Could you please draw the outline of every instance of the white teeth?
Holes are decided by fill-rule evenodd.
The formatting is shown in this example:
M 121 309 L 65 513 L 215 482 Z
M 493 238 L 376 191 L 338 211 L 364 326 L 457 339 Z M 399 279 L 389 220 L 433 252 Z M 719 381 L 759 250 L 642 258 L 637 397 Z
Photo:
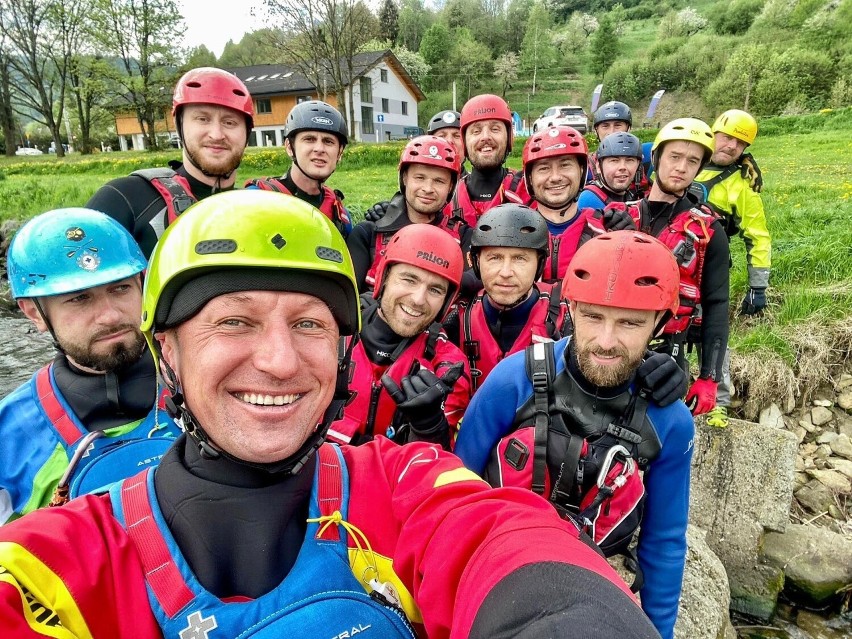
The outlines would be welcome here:
M 275 395 L 275 396 L 266 394 L 244 393 L 238 397 L 244 402 L 255 405 L 264 405 L 269 406 L 274 405 L 279 406 L 291 404 L 299 398 L 299 394 Z
M 400 306 L 401 308 L 406 314 L 411 315 L 417 317 L 421 316 L 425 313 L 417 311 L 405 305 L 401 304 Z

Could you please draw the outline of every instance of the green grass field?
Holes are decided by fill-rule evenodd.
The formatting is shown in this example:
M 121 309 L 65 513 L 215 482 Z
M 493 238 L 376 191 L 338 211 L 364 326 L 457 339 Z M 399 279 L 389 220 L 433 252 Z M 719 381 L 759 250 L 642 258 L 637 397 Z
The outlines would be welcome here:
M 746 288 L 746 268 L 743 242 L 735 237 L 732 243 L 732 346 L 735 352 L 732 368 L 736 387 L 749 398 L 743 411 L 751 418 L 768 400 L 783 401 L 792 393 L 807 396 L 821 384 L 828 382 L 852 356 L 852 108 L 830 113 L 768 120 L 760 124 L 763 132 L 751 150 L 758 159 L 766 180 L 763 197 L 773 241 L 773 264 L 768 311 L 760 318 L 739 318 L 736 313 Z M 0 159 L 0 218 L 25 218 L 52 208 L 83 205 L 102 183 L 138 168 L 164 165 L 166 160 L 179 158 L 177 151 L 158 153 L 109 153 L 84 158 L 74 155 L 62 162 L 50 157 Z M 345 202 L 357 219 L 374 202 L 390 198 L 398 186 L 396 166 L 402 143 L 379 145 L 354 145 L 345 151 L 344 159 L 329 185 L 346 193 Z M 282 149 L 249 149 L 239 174 L 239 183 L 248 178 L 282 174 L 289 163 Z M 508 166 L 519 167 L 522 141 L 517 141 Z M 640 132 L 643 139 L 652 139 L 653 132 Z

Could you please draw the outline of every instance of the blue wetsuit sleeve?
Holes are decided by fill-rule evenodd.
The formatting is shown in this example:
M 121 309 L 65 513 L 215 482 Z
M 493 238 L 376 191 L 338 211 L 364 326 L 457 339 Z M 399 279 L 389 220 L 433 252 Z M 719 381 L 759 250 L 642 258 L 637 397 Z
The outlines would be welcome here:
M 603 201 L 595 194 L 587 190 L 583 190 L 578 199 L 577 209 L 580 210 L 587 208 L 591 208 L 597 210 L 601 210 L 605 208 Z
M 681 400 L 665 408 L 649 407 L 648 416 L 658 433 L 662 446 L 659 456 L 651 462 L 644 476 L 646 498 L 638 549 L 639 564 L 645 580 L 641 593 L 642 607 L 664 639 L 672 639 L 679 605 L 686 553 L 686 531 L 688 520 L 690 471 L 694 440 L 694 423 L 688 410 Z
M 474 395 L 459 425 L 459 434 L 455 445 L 454 452 L 470 470 L 482 475 L 492 451 L 500 440 L 512 427 L 517 409 L 523 405 L 532 392 L 531 384 L 526 374 L 524 353 L 520 352 L 506 358 L 497 365 L 488 376 L 485 382 Z

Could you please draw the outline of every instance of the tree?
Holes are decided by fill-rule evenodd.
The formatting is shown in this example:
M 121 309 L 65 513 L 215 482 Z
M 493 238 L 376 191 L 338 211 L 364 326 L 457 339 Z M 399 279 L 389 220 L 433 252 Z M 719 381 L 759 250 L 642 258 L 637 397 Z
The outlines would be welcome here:
M 511 82 L 517 79 L 518 75 L 520 59 L 518 55 L 513 52 L 508 52 L 497 59 L 494 64 L 495 72 L 495 76 L 501 81 L 502 89 L 501 95 L 505 99 L 507 90 L 511 87 Z
M 285 61 L 297 67 L 314 85 L 322 97 L 326 97 L 329 84 L 334 91 L 348 124 L 350 135 L 354 138 L 354 100 L 350 99 L 348 113 L 345 108 L 346 92 L 347 87 L 354 77 L 354 60 L 362 43 L 376 37 L 378 33 L 378 21 L 362 1 L 351 0 L 264 0 L 273 18 L 279 20 L 281 38 L 277 45 Z
M 423 86 L 427 79 L 431 68 L 430 66 L 419 53 L 412 52 L 404 46 L 400 46 L 392 49 L 395 54 L 411 77 L 418 85 Z
M 2 132 L 5 143 L 5 154 L 9 157 L 13 157 L 16 149 L 15 141 L 17 137 L 15 131 L 15 114 L 12 107 L 11 90 L 11 64 L 8 53 L 5 49 L 5 41 L 1 31 L 0 34 L 0 132 Z
M 399 29 L 397 39 L 398 43 L 406 47 L 413 52 L 419 52 L 422 37 L 435 20 L 434 14 L 424 7 L 424 0 L 401 0 L 398 23 Z
M 754 90 L 767 64 L 769 56 L 766 47 L 753 43 L 749 43 L 737 48 L 732 54 L 719 78 L 710 83 L 704 93 L 704 102 L 720 111 L 724 108 L 739 108 L 748 111 Z
M 578 12 L 573 14 L 565 28 L 558 32 L 554 37 L 554 42 L 565 56 L 576 55 L 588 46 L 590 35 L 598 29 L 599 25 L 598 21 L 595 17 L 588 14 Z
M 614 25 L 607 14 L 600 21 L 599 27 L 592 38 L 591 47 L 591 68 L 598 78 L 602 77 L 614 62 L 618 54 L 619 45 Z
M 87 0 L 0 0 L 0 31 L 8 48 L 8 63 L 15 79 L 10 96 L 15 111 L 26 117 L 35 112 L 39 121 L 47 128 L 55 146 L 58 158 L 65 155 L 60 131 L 65 105 L 66 85 L 70 60 L 81 44 L 83 18 L 87 11 Z
M 451 46 L 450 32 L 446 26 L 439 22 L 432 25 L 424 34 L 421 43 L 419 52 L 432 71 L 428 85 L 429 89 L 439 89 L 446 88 L 449 84 L 451 77 L 445 73 L 438 71 L 446 68 Z
M 479 87 L 484 79 L 492 77 L 493 71 L 493 64 L 488 47 L 475 39 L 469 29 L 461 28 L 456 31 L 454 40 L 447 64 L 448 78 L 456 79 L 467 85 L 467 98 L 470 98 L 474 90 Z
M 395 44 L 399 33 L 399 13 L 396 4 L 393 0 L 384 0 L 380 9 L 379 16 L 379 33 L 380 37 L 389 40 L 392 45 Z
M 203 44 L 190 50 L 186 62 L 183 66 L 184 70 L 187 70 L 202 67 L 212 67 L 217 66 L 217 60 L 215 54 L 209 50 L 206 46 Z
M 553 41 L 552 24 L 552 19 L 543 3 L 537 2 L 532 8 L 526 27 L 525 37 L 521 46 L 520 59 L 520 68 L 532 73 L 532 94 L 536 94 L 537 73 L 542 69 L 549 69 L 556 64 L 557 54 Z
M 686 7 L 675 13 L 672 11 L 662 18 L 658 30 L 658 37 L 664 38 L 684 36 L 688 37 L 696 34 L 707 27 L 708 21 L 698 13 L 698 11 L 691 7 Z
M 261 64 L 281 62 L 282 56 L 276 45 L 282 40 L 282 35 L 278 30 L 266 28 L 245 34 L 238 43 L 230 41 L 226 44 L 217 65 L 223 68 L 259 65 Z
M 118 60 L 118 66 L 108 65 L 110 79 L 120 88 L 117 102 L 131 108 L 135 113 L 149 149 L 158 149 L 155 123 L 164 117 L 165 110 L 170 103 L 170 89 L 174 83 L 178 64 L 176 43 L 183 31 L 183 21 L 174 0 L 95 0 L 93 35 L 106 56 L 112 56 Z

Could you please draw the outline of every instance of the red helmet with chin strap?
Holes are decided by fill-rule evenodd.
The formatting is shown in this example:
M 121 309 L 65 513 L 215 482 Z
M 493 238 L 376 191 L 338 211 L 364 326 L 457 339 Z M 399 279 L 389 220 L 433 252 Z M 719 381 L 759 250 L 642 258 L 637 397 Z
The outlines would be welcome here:
M 389 242 L 384 257 L 377 268 L 376 279 L 373 295 L 374 299 L 380 299 L 388 269 L 394 264 L 406 264 L 414 266 L 446 279 L 449 284 L 444 304 L 435 320 L 441 322 L 459 293 L 463 269 L 463 256 L 459 244 L 449 233 L 438 227 L 430 224 L 411 224 L 399 230 Z
M 188 104 L 212 104 L 233 109 L 245 115 L 248 132 L 253 128 L 254 111 L 252 98 L 244 83 L 234 75 L 224 70 L 212 67 L 200 67 L 186 72 L 178 81 L 174 91 L 172 114 L 180 132 L 180 127 L 178 123 L 182 107 Z
M 409 141 L 402 152 L 398 168 L 399 174 L 399 190 L 404 193 L 403 174 L 409 165 L 416 164 L 432 166 L 449 170 L 451 174 L 452 183 L 448 197 L 448 202 L 451 197 L 460 172 L 462 160 L 453 144 L 443 139 L 433 135 L 426 135 L 416 137 Z
M 533 163 L 538 160 L 546 158 L 568 156 L 575 156 L 581 168 L 581 174 L 578 194 L 584 187 L 586 180 L 588 160 L 588 146 L 584 136 L 575 129 L 568 126 L 553 126 L 539 131 L 529 138 L 524 146 L 522 158 L 525 183 L 528 193 L 534 197 L 533 189 L 529 176 Z
M 511 152 L 513 141 L 513 120 L 511 111 L 506 101 L 497 95 L 489 94 L 475 96 L 466 102 L 461 111 L 460 124 L 462 138 L 464 139 L 467 127 L 474 122 L 486 120 L 496 120 L 501 121 L 506 125 L 507 133 L 507 155 Z
M 592 238 L 577 250 L 563 279 L 562 291 L 568 301 L 639 310 L 676 312 L 679 304 L 679 291 L 680 277 L 678 265 L 671 249 L 654 237 L 641 232 L 624 230 L 605 233 Z

